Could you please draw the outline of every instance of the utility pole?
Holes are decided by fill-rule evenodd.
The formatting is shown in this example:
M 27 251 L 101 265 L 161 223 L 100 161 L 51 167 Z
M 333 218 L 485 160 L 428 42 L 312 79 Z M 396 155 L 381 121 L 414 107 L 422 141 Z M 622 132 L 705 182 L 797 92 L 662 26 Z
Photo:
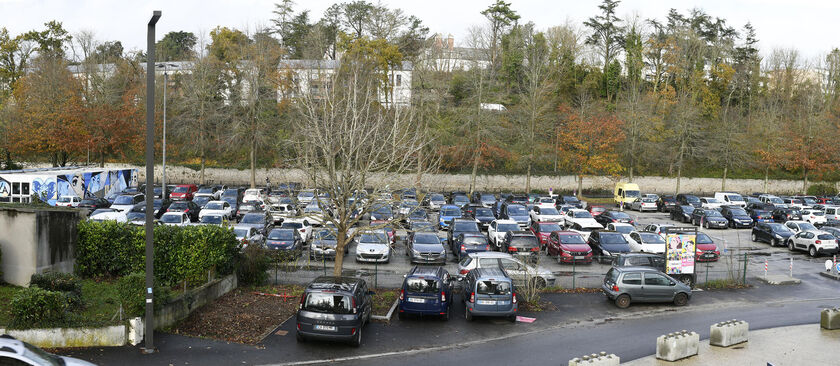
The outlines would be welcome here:
M 147 32 L 146 97 L 146 149 L 145 153 L 146 173 L 145 177 L 146 183 L 145 201 L 146 205 L 145 216 L 145 265 L 145 331 L 145 342 L 143 353 L 149 354 L 156 352 L 154 345 L 154 312 L 153 295 L 154 271 L 153 224 L 154 212 L 153 208 L 154 192 L 154 103 L 155 81 L 155 26 L 161 15 L 161 11 L 155 10 L 148 23 Z

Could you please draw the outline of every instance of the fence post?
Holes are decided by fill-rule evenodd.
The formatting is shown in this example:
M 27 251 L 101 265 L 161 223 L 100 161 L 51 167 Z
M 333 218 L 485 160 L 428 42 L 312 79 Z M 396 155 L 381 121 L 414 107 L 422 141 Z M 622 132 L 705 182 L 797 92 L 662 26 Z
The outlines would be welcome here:
M 768 266 L 768 261 L 769 260 L 765 259 L 764 273 L 764 277 L 765 279 L 767 278 Z
M 705 267 L 705 282 L 707 285 L 708 287 L 709 278 L 708 280 L 709 272 L 709 266 L 710 266 L 709 262 L 706 262 Z
M 792 274 L 793 261 L 793 257 L 790 257 L 790 265 L 789 272 L 790 270 L 790 275 L 791 279 L 793 277 Z
M 747 253 L 744 253 L 744 267 L 743 271 L 742 284 L 746 285 L 746 281 L 747 265 Z
M 375 284 L 374 288 L 377 288 L 378 290 L 378 262 L 374 262 L 375 264 Z

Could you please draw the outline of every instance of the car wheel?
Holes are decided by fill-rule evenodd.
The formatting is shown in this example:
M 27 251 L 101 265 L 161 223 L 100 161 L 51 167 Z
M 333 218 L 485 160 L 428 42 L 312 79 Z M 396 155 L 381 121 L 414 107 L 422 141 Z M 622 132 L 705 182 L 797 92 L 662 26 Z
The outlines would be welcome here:
M 296 338 L 297 342 L 302 343 L 304 343 L 306 340 L 303 335 L 299 332 L 296 332 Z
M 755 233 L 752 233 L 751 236 L 751 241 L 754 242 L 758 242 L 757 237 Z
M 531 280 L 532 284 L 532 287 L 538 289 L 542 289 L 546 287 L 546 281 L 542 277 L 538 277 Z
M 351 341 L 351 345 L 354 347 L 358 347 L 361 345 L 362 333 L 362 329 L 364 324 L 362 324 L 358 329 L 357 334 L 356 332 L 356 337 Z
M 684 284 L 692 288 L 694 287 L 694 280 L 693 276 L 689 275 L 684 275 L 680 277 L 679 276 L 679 281 Z
M 631 300 L 629 296 L 630 295 L 624 294 L 618 296 L 615 300 L 615 305 L 620 308 L 624 309 L 629 307 L 630 305 Z
M 812 245 L 809 249 L 809 255 L 812 257 L 816 257 L 817 255 L 817 251 L 815 247 L 813 246 Z
M 473 320 L 473 316 L 470 311 L 468 305 L 465 304 L 465 319 L 469 322 Z
M 794 251 L 795 249 L 794 244 L 791 238 L 790 240 L 789 238 L 788 243 L 788 247 L 790 251 Z
M 779 245 L 778 242 L 778 240 L 774 238 L 775 239 L 771 239 L 770 243 L 771 247 L 775 247 Z
M 402 312 L 398 312 L 398 319 L 402 321 L 403 319 L 404 321 L 406 317 L 405 314 Z
M 516 316 L 515 314 L 513 315 L 508 316 L 508 320 L 513 323 L 517 322 L 516 321 Z
M 707 221 L 704 222 L 704 227 L 707 229 L 709 229 L 709 222 Z
M 688 296 L 684 293 L 679 293 L 675 295 L 674 300 L 674 304 L 677 306 L 685 306 L 688 302 Z
M 441 320 L 443 321 L 447 321 L 449 320 L 449 316 L 450 312 L 448 308 L 447 309 L 443 315 L 441 316 Z

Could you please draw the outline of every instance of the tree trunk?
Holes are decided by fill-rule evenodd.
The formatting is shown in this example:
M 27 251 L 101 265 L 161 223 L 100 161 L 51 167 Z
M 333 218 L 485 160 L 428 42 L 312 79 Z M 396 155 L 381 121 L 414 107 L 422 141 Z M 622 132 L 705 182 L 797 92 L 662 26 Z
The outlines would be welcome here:
M 471 198 L 473 194 L 476 187 L 476 181 L 478 162 L 480 158 L 480 151 L 481 150 L 477 151 L 473 161 L 473 165 L 471 175 L 470 191 L 469 194 Z
M 415 186 L 417 189 L 421 189 L 421 185 L 424 168 L 423 154 L 423 150 L 422 148 L 418 150 L 417 161 L 417 173 L 415 179 Z
M 526 184 L 526 194 L 530 194 L 531 192 L 531 174 L 532 164 L 530 159 L 530 157 L 527 165 Z
M 581 174 L 578 175 L 578 180 L 577 195 L 578 199 L 582 199 L 583 198 L 582 191 L 582 183 L 583 175 Z
M 200 179 L 200 184 L 204 186 L 206 182 L 205 177 L 205 173 L 206 159 L 204 151 L 202 146 L 201 156 L 201 160 Z
M 721 191 L 725 191 L 726 189 L 726 182 L 728 170 L 728 166 L 724 166 L 723 175 L 722 180 Z
M 680 193 L 680 189 L 681 171 L 681 163 L 677 168 L 677 174 L 676 187 L 675 194 L 679 194 Z
M 769 171 L 769 166 L 767 166 L 766 168 L 765 166 L 764 182 L 763 193 L 765 193 L 765 195 L 768 191 Z
M 338 231 L 336 237 L 337 242 L 335 256 L 333 272 L 333 276 L 337 277 L 341 276 L 343 267 L 344 249 L 347 244 L 347 228 L 340 228 L 345 225 L 343 225 L 339 225 Z
M 256 188 L 255 167 L 255 157 L 256 141 L 252 140 L 250 144 L 250 188 Z
M 559 153 L 558 155 L 559 143 L 559 125 L 555 130 L 555 134 L 554 153 L 554 172 L 557 173 L 558 165 L 558 159 Z
M 804 170 L 803 168 L 803 185 L 802 194 L 805 195 L 807 194 L 808 182 L 808 171 L 806 167 Z
M 629 168 L 629 183 L 632 183 L 634 179 L 634 169 L 632 164 L 631 162 L 631 166 Z

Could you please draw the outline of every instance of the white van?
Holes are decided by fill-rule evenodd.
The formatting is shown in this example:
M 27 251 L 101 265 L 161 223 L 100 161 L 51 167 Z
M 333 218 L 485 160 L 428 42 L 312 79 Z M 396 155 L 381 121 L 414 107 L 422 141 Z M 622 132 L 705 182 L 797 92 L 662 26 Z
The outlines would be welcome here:
M 723 205 L 736 205 L 745 208 L 746 206 L 746 202 L 744 198 L 740 194 L 733 192 L 715 192 L 714 198 L 722 202 Z

